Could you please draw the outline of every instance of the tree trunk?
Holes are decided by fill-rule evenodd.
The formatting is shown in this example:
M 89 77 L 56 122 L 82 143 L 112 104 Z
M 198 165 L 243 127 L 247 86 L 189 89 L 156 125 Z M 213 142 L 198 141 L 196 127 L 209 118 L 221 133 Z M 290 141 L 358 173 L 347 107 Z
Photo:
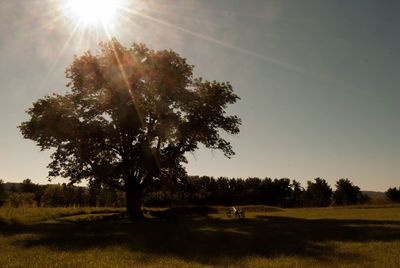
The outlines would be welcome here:
M 126 191 L 126 211 L 128 215 L 131 219 L 140 219 L 144 218 L 142 210 L 142 190 L 139 184 L 138 186 L 134 187 L 135 188 L 129 187 Z

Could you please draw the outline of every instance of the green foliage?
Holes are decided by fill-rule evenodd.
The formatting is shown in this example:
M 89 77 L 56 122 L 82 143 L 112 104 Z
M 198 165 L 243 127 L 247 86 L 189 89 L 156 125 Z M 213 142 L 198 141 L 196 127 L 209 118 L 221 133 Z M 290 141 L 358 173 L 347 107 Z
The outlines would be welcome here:
M 63 95 L 55 94 L 36 101 L 28 111 L 30 119 L 20 125 L 20 130 L 25 138 L 34 140 L 42 150 L 53 149 L 52 161 L 49 165 L 50 177 L 62 176 L 70 179 L 72 183 L 84 180 L 97 181 L 125 192 L 128 199 L 128 213 L 139 213 L 142 192 L 150 183 L 166 179 L 180 179 L 185 173 L 182 163 L 187 162 L 185 153 L 196 150 L 201 143 L 207 148 L 221 150 L 228 158 L 234 154 L 230 143 L 222 137 L 221 133 L 235 134 L 239 132 L 240 118 L 226 114 L 226 108 L 239 99 L 229 83 L 211 82 L 193 76 L 193 66 L 187 64 L 186 60 L 171 50 L 154 51 L 141 44 L 125 47 L 115 40 L 100 45 L 100 52 L 97 56 L 88 52 L 76 58 L 65 73 L 71 90 Z

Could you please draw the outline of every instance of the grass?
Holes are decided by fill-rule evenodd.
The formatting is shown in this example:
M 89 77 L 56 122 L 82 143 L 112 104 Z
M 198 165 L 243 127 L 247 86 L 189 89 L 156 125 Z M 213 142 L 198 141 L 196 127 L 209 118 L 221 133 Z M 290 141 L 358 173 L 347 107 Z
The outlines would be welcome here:
M 15 208 L 6 206 L 0 208 L 0 223 L 7 224 L 30 224 L 52 220 L 58 219 L 63 217 L 77 215 L 95 214 L 102 213 L 119 213 L 123 211 L 123 209 L 115 208 L 105 208 L 87 207 L 51 208 L 47 208 L 27 207 Z
M 150 218 L 146 220 L 132 222 L 119 217 L 120 210 L 112 209 L 81 208 L 49 209 L 39 208 L 6 212 L 0 208 L 0 215 L 7 223 L 0 224 L 0 267 L 190 267 L 380 267 L 400 267 L 400 207 L 362 207 L 287 209 L 253 206 L 246 208 L 246 219 L 238 220 L 227 218 L 224 212 L 226 208 L 217 208 L 217 213 L 199 217 L 165 218 Z M 24 219 L 20 222 L 11 222 L 16 218 Z

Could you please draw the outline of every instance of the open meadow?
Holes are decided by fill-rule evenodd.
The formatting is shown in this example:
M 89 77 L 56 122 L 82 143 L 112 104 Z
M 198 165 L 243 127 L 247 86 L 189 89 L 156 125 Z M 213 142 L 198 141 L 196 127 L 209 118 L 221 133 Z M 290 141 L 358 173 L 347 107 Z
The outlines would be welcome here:
M 0 0 L 0 268 L 23 267 L 119 268 L 144 267 L 180 268 L 221 267 L 354 268 L 377 267 L 400 268 L 400 183 L 399 118 L 400 0 L 316 1 L 234 0 Z
M 194 267 L 361 267 L 400 267 L 400 207 L 344 207 L 287 209 L 259 206 L 247 206 L 245 219 L 228 218 L 225 213 L 226 208 L 220 207 L 213 208 L 213 213 L 206 214 L 200 213 L 164 213 L 162 209 L 147 212 L 148 219 L 140 221 L 130 221 L 121 216 L 121 209 L 105 208 L 36 208 L 24 209 L 0 208 L 0 267 Z

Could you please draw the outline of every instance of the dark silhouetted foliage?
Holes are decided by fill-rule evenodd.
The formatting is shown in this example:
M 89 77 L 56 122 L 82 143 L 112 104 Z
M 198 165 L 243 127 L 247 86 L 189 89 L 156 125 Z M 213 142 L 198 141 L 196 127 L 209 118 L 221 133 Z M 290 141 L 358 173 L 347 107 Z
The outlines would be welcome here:
M 332 192 L 328 184 L 323 184 L 318 178 L 316 186 L 313 184 L 309 190 L 308 195 L 299 182 L 290 180 L 286 178 L 273 180 L 269 178 L 262 179 L 253 177 L 245 179 L 220 177 L 216 179 L 212 177 L 204 176 L 190 176 L 180 184 L 157 184 L 157 187 L 148 189 L 144 202 L 146 206 L 200 205 L 220 205 L 224 206 L 243 205 L 267 205 L 285 207 L 320 206 L 329 206 Z
M 3 205 L 6 199 L 6 193 L 3 180 L 0 179 L 0 208 Z
M 341 179 L 336 182 L 336 189 L 334 193 L 333 194 L 333 201 L 335 205 L 349 205 L 358 204 L 364 202 L 366 197 L 361 192 L 359 187 L 354 185 L 353 184 L 349 179 Z
M 20 191 L 26 193 L 34 193 L 35 191 L 35 186 L 29 178 L 24 180 L 23 181 L 21 184 Z
M 7 197 L 6 203 L 10 206 L 13 207 L 31 207 L 35 205 L 34 194 L 32 193 L 15 192 L 11 192 Z
M 44 189 L 41 201 L 43 206 L 48 207 L 90 206 L 97 207 L 123 207 L 125 203 L 125 199 L 123 193 L 112 188 L 100 184 L 93 186 L 93 184 L 89 185 L 89 187 L 82 187 L 65 184 L 51 185 L 43 186 Z
M 12 184 L 10 190 L 11 193 L 15 193 L 18 192 L 18 186 L 17 188 L 16 184 Z
M 307 189 L 304 189 L 298 181 L 285 178 L 278 179 L 250 177 L 246 179 L 221 177 L 216 178 L 207 176 L 188 176 L 179 181 L 169 180 L 161 180 L 148 186 L 144 192 L 143 204 L 148 207 L 186 207 L 219 206 L 262 205 L 282 207 L 305 207 L 310 206 L 314 207 L 329 206 L 332 199 L 334 205 L 344 205 L 361 204 L 369 202 L 369 197 L 361 192 L 359 188 L 346 179 L 338 180 L 336 184 L 337 188 L 332 197 L 332 190 L 325 180 L 318 178 L 313 181 L 308 181 Z M 20 189 L 13 197 L 15 207 L 24 204 L 32 205 L 19 193 L 32 195 L 37 206 L 52 207 L 84 206 L 103 207 L 123 207 L 126 203 L 124 193 L 97 180 L 92 180 L 87 187 L 75 186 L 71 184 L 43 185 L 37 185 L 25 180 L 22 184 L 11 184 Z M 390 188 L 387 193 L 396 201 L 396 194 L 399 195 L 400 189 Z M 22 189 L 28 189 L 32 190 L 31 186 L 25 188 L 24 184 L 34 185 L 34 192 L 23 192 Z
M 187 162 L 185 154 L 197 149 L 200 144 L 211 149 L 220 149 L 228 158 L 234 154 L 230 143 L 221 136 L 222 133 L 235 134 L 239 132 L 240 118 L 227 115 L 226 108 L 239 99 L 229 83 L 211 82 L 193 76 L 193 66 L 187 64 L 186 60 L 171 50 L 154 51 L 139 43 L 125 48 L 115 39 L 100 45 L 100 54 L 94 55 L 89 52 L 75 58 L 66 73 L 70 90 L 65 95 L 55 94 L 36 101 L 28 111 L 30 119 L 20 125 L 20 130 L 25 138 L 34 140 L 42 150 L 53 149 L 52 162 L 48 165 L 50 177 L 62 176 L 74 183 L 84 180 L 94 181 L 125 192 L 127 212 L 131 217 L 142 217 L 141 209 L 143 193 L 149 185 L 170 179 L 179 181 L 186 175 L 182 163 Z
M 33 194 L 34 198 L 34 202 L 35 201 L 37 206 L 41 206 L 41 199 L 43 194 L 44 188 L 45 187 L 37 184 L 35 184 L 29 179 L 25 179 L 21 184 L 19 188 L 21 193 L 29 193 Z
M 396 202 L 400 202 L 400 186 L 398 189 L 395 187 L 391 188 L 389 188 L 385 193 L 388 198 L 392 201 Z
M 326 180 L 319 178 L 315 178 L 314 182 L 310 181 L 309 180 L 307 184 L 306 197 L 306 203 L 308 206 L 319 207 L 325 207 L 331 205 L 332 190 L 328 183 L 327 184 Z
M 293 207 L 301 207 L 305 206 L 306 202 L 306 193 L 305 189 L 301 186 L 301 183 L 296 181 L 297 180 L 292 180 L 291 187 L 292 188 L 291 195 L 289 198 L 288 202 L 288 206 Z

